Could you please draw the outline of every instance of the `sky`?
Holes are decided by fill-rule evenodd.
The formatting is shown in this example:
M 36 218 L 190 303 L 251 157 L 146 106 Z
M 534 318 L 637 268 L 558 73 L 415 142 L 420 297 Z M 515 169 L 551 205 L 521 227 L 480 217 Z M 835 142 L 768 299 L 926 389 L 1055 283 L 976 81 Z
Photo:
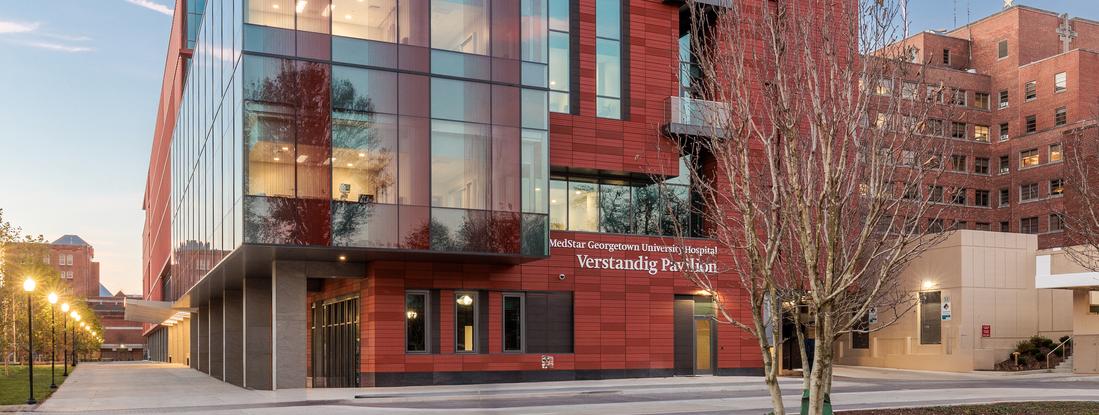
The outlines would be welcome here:
M 142 199 L 171 21 L 172 0 L 0 0 L 0 206 L 6 219 L 32 234 L 41 234 L 51 241 L 65 234 L 78 234 L 95 247 L 96 258 L 101 264 L 101 282 L 113 292 L 141 293 L 141 234 L 143 222 Z M 909 0 L 910 31 L 951 28 L 1001 10 L 1003 0 Z M 1095 0 L 1017 0 L 1016 3 L 1099 20 Z

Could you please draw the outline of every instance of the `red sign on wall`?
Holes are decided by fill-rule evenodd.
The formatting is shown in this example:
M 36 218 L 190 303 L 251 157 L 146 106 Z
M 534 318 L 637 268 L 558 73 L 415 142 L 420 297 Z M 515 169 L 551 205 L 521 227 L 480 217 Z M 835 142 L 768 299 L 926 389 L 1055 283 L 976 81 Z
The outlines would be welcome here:
M 981 331 L 981 335 L 983 338 L 987 338 L 991 337 L 991 326 L 987 324 L 983 325 L 982 325 Z

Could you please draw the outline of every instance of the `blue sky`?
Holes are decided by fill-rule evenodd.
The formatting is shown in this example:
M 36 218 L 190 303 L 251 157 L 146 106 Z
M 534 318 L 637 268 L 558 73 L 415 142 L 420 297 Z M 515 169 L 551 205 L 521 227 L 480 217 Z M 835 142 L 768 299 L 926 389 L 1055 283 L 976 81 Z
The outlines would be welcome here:
M 4 208 L 5 218 L 36 234 L 52 239 L 68 233 L 78 234 L 96 247 L 96 257 L 101 263 L 101 280 L 111 291 L 141 292 L 141 235 L 143 216 L 141 205 L 170 25 L 171 0 L 0 0 L 0 127 L 0 208 Z M 1001 8 L 1002 0 L 910 0 L 911 31 L 953 27 L 956 9 L 958 24 L 993 13 Z M 1099 20 L 1094 0 L 1017 0 L 1022 4 Z

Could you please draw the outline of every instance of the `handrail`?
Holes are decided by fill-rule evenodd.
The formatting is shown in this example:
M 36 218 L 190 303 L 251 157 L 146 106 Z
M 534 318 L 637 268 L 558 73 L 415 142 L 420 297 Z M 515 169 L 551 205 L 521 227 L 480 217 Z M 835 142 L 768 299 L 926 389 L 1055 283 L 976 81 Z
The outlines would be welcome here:
M 1070 336 L 1059 344 L 1047 354 L 1046 359 L 1046 369 L 1050 370 L 1054 369 L 1050 366 L 1050 358 L 1053 353 L 1060 348 L 1062 348 L 1066 344 L 1071 341 L 1073 337 Z M 1067 347 L 1066 350 L 1067 352 Z

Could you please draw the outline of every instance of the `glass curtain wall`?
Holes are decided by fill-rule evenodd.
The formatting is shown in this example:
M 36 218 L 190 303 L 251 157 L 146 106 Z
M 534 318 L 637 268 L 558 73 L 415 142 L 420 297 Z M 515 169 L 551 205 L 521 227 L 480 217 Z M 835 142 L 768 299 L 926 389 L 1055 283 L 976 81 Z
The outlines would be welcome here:
M 188 43 L 193 50 L 192 58 L 187 61 L 186 76 L 175 122 L 170 150 L 171 178 L 172 279 L 163 283 L 165 300 L 177 299 L 242 242 L 242 166 L 240 161 L 243 145 L 240 98 L 241 90 L 241 2 L 231 0 L 189 0 L 185 6 L 187 10 Z
M 621 0 L 596 0 L 596 109 L 598 117 L 622 119 L 622 30 Z
M 319 245 L 517 254 L 540 256 L 548 255 L 548 149 L 549 73 L 548 0 L 309 0 L 243 0 L 243 63 L 240 99 L 244 206 L 244 243 L 289 245 Z

